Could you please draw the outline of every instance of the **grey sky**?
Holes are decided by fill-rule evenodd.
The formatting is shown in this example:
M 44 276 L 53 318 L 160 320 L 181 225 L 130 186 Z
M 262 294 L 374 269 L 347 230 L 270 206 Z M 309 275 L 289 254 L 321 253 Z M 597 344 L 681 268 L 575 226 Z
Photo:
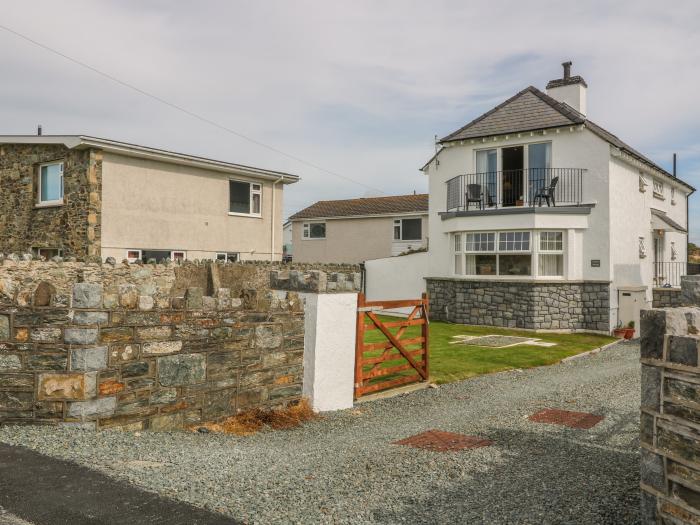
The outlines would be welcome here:
M 319 199 L 343 198 L 377 194 L 367 186 L 393 194 L 427 191 L 427 183 L 417 168 L 434 152 L 433 135 L 445 135 L 530 84 L 542 89 L 548 79 L 560 77 L 560 62 L 573 59 L 573 71 L 588 80 L 588 116 L 664 166 L 670 167 L 672 152 L 679 152 L 679 175 L 700 188 L 700 28 L 700 1 L 647 1 L 416 2 L 402 1 L 201 1 L 37 1 L 27 2 L 0 1 L 0 23 L 128 82 L 258 140 L 363 183 L 354 184 L 296 162 L 207 125 L 124 88 L 0 30 L 0 133 L 33 133 L 40 122 L 48 134 L 83 133 L 297 173 L 304 181 L 288 188 L 284 205 L 287 215 Z M 700 210 L 691 207 L 691 239 L 700 242 Z

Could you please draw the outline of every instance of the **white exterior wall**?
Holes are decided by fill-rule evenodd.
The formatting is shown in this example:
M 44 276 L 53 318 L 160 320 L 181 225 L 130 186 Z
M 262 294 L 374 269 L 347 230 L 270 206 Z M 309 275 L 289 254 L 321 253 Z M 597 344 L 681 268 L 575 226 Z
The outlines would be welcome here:
M 529 132 L 504 139 L 481 141 L 466 141 L 461 145 L 447 147 L 438 155 L 439 167 L 434 160 L 428 167 L 430 199 L 429 203 L 430 249 L 429 276 L 442 277 L 453 276 L 452 263 L 452 250 L 449 233 L 457 231 L 514 230 L 533 229 L 566 230 L 567 248 L 574 249 L 577 257 L 567 257 L 567 275 L 569 280 L 610 280 L 610 243 L 608 230 L 609 218 L 609 144 L 589 131 L 576 127 L 530 136 Z M 589 214 L 498 214 L 451 218 L 443 221 L 437 213 L 446 211 L 447 191 L 447 181 L 458 175 L 476 172 L 476 150 L 499 148 L 546 141 L 552 142 L 551 168 L 582 168 L 587 170 L 583 175 L 583 202 L 595 205 Z M 600 267 L 591 267 L 590 259 L 600 259 Z M 498 170 L 501 170 L 499 150 Z
M 652 220 L 651 208 L 666 212 L 669 218 L 687 229 L 687 188 L 673 182 L 667 177 L 657 176 L 657 180 L 664 182 L 665 199 L 655 198 L 653 188 L 653 177 L 646 169 L 643 176 L 648 183 L 644 192 L 640 191 L 639 178 L 640 168 L 614 156 L 610 159 L 611 185 L 611 258 L 613 265 L 611 304 L 612 315 L 611 322 L 614 327 L 617 323 L 618 294 L 617 289 L 621 287 L 645 287 L 647 306 L 651 306 L 654 283 Z M 663 238 L 665 250 L 663 262 L 671 261 L 671 242 L 675 242 L 677 253 L 676 262 L 687 262 L 687 234 L 666 231 Z M 639 237 L 645 237 L 646 257 L 641 258 L 639 254 Z M 672 204 L 671 187 L 675 187 L 675 204 Z
M 423 252 L 402 256 L 365 261 L 365 290 L 367 301 L 415 299 L 420 298 L 426 291 L 426 283 L 425 278 L 428 273 L 428 267 L 429 253 Z M 407 309 L 396 309 L 397 313 L 407 313 Z

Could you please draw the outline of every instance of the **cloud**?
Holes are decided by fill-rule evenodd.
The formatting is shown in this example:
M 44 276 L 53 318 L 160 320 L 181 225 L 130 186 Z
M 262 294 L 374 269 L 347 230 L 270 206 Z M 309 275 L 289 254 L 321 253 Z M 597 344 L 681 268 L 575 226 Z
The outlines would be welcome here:
M 37 0 L 31 3 L 4 3 L 2 23 L 113 75 L 254 138 L 360 181 L 356 185 L 296 162 L 181 114 L 0 31 L 0 66 L 4 74 L 0 89 L 0 133 L 33 132 L 39 122 L 48 133 L 85 133 L 298 173 L 305 179 L 285 192 L 287 214 L 320 198 L 363 196 L 371 185 L 391 194 L 427 190 L 426 179 L 416 170 L 433 152 L 432 137 L 449 133 L 528 85 L 543 87 L 548 79 L 560 77 L 560 62 L 573 59 L 574 73 L 584 75 L 589 85 L 590 117 L 666 167 L 673 151 L 679 151 L 683 177 L 692 184 L 700 184 L 699 120 L 700 34 L 694 26 L 700 17 L 700 2 L 676 0 L 672 9 L 655 1 L 589 2 L 536 1 L 528 2 L 309 1 L 228 2 L 134 1 L 95 2 L 76 0 L 65 3 Z M 690 212 L 694 224 L 700 224 L 700 215 Z

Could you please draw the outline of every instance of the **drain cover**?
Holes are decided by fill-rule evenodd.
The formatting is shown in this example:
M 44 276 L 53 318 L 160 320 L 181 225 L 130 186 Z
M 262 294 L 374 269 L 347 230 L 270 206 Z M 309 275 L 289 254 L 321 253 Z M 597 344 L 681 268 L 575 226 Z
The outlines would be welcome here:
M 439 452 L 457 451 L 467 449 L 483 447 L 491 445 L 492 441 L 474 436 L 465 435 L 437 430 L 430 430 L 395 442 L 397 444 Z
M 529 420 L 536 422 L 563 425 L 571 428 L 584 429 L 590 429 L 605 418 L 595 414 L 553 409 L 546 409 L 529 416 Z

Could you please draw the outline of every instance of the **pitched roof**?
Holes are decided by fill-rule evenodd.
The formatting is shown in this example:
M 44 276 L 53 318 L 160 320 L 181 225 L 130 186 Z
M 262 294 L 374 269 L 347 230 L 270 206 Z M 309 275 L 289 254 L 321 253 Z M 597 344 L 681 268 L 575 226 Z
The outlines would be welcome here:
M 504 134 L 539 130 L 563 126 L 582 124 L 597 136 L 641 162 L 673 178 L 670 173 L 608 131 L 593 122 L 565 103 L 556 100 L 533 86 L 530 86 L 441 140 L 440 143 Z M 693 190 L 691 186 L 679 179 L 673 179 Z
M 428 194 L 413 194 L 411 195 L 364 198 L 340 200 L 319 201 L 291 216 L 289 220 L 316 218 L 345 217 L 375 215 L 388 215 L 408 213 L 428 213 Z
M 0 144 L 61 144 L 70 149 L 97 148 L 105 151 L 133 157 L 143 158 L 213 170 L 233 174 L 247 175 L 270 180 L 276 180 L 286 184 L 294 183 L 300 180 L 299 176 L 284 172 L 270 170 L 181 153 L 107 139 L 82 135 L 0 135 Z

